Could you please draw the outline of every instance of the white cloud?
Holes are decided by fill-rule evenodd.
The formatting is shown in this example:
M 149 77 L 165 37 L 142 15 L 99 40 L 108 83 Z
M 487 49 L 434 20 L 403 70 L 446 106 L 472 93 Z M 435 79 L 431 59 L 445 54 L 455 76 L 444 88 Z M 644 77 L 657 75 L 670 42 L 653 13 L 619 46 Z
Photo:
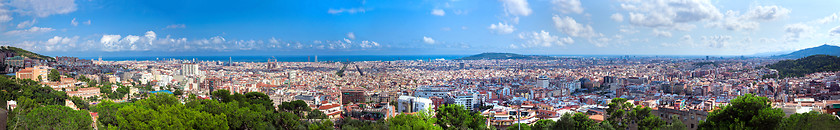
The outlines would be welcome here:
M 557 36 L 552 35 L 548 32 L 541 30 L 540 32 L 520 33 L 518 36 L 520 39 L 525 40 L 525 44 L 521 45 L 523 47 L 541 47 L 562 46 L 574 43 L 574 40 L 570 37 L 561 38 Z
M 512 25 L 507 24 L 499 22 L 498 24 L 491 24 L 488 28 L 492 30 L 492 32 L 499 34 L 509 34 L 515 31 L 515 27 Z
M 558 10 L 563 13 L 575 13 L 579 14 L 583 13 L 584 10 L 579 0 L 552 0 L 551 3 L 555 5 L 555 9 Z
M 624 20 L 623 15 L 622 15 L 618 13 L 613 13 L 615 14 L 612 14 L 610 18 L 615 21 L 618 22 L 622 22 Z
M 22 44 L 14 45 L 25 49 L 29 50 L 46 51 L 66 51 L 66 48 L 73 48 L 77 47 L 77 42 L 79 38 L 78 36 L 72 37 L 65 37 L 55 36 L 45 41 L 24 41 L 20 43 Z
M 423 42 L 429 44 L 435 44 L 435 40 L 429 37 L 424 36 L 423 38 Z
M 552 17 L 555 26 L 557 30 L 566 34 L 570 36 L 577 37 L 584 37 L 588 38 L 592 37 L 597 36 L 596 32 L 594 30 L 591 26 L 587 25 L 583 25 L 576 22 L 573 18 L 566 16 L 561 18 L 561 17 L 556 15 Z
M 5 2 L 0 2 L 0 23 L 4 23 L 12 20 L 14 18 L 11 15 L 11 11 L 6 8 L 3 3 Z
M 433 9 L 431 13 L 433 15 L 439 16 L 443 16 L 445 15 L 445 11 L 441 9 Z
M 344 8 L 336 9 L 332 9 L 332 8 L 327 11 L 330 14 L 337 14 L 346 13 L 350 14 L 361 13 L 365 13 L 366 11 L 366 9 L 364 8 L 350 8 L 346 9 Z
M 658 29 L 654 29 L 653 32 L 654 36 L 661 37 L 672 37 L 672 36 L 671 32 L 667 31 L 663 31 Z
M 684 36 L 680 38 L 680 42 L 683 44 L 692 45 L 690 46 L 695 46 L 694 43 L 694 41 L 691 35 L 687 35 L 688 34 L 684 35 Z
M 830 15 L 823 18 L 817 20 L 816 22 L 823 24 L 826 24 L 837 21 L 840 21 L 840 13 L 834 13 Z
M 78 23 L 76 19 L 77 18 L 73 18 L 71 21 L 71 25 L 76 26 L 78 25 Z
M 838 26 L 833 28 L 829 31 L 829 34 L 832 36 L 840 36 L 840 26 Z
M 686 27 L 688 23 L 706 20 L 715 20 L 719 19 L 723 16 L 717 8 L 708 0 L 628 0 L 624 3 L 620 4 L 621 8 L 630 12 L 628 17 L 631 24 L 639 26 L 652 27 L 665 27 L 669 28 L 678 27 Z
M 18 26 L 15 26 L 19 29 L 29 27 L 35 24 L 38 21 L 35 19 L 33 19 L 29 21 L 24 21 L 16 25 Z
M 500 0 L 503 4 L 504 9 L 507 14 L 517 16 L 527 16 L 531 14 L 533 12 L 528 3 L 527 0 Z
M 346 36 L 347 38 L 355 40 L 356 38 L 355 34 L 352 32 L 350 32 L 346 34 Z
M 803 37 L 802 33 L 809 33 L 813 31 L 813 28 L 805 24 L 798 23 L 796 24 L 790 24 L 785 26 L 785 38 L 786 42 L 799 42 L 799 39 Z
M 45 27 L 46 28 L 36 27 L 32 27 L 29 29 L 19 30 L 15 30 L 9 31 L 3 34 L 8 35 L 22 35 L 29 34 L 44 33 L 53 31 L 56 30 L 51 28 Z
M 717 35 L 715 36 L 703 36 L 702 39 L 704 41 L 708 44 L 709 47 L 714 48 L 722 48 L 728 46 L 729 46 L 729 40 L 733 39 L 732 38 L 731 36 L 725 35 Z
M 744 17 L 747 18 L 755 20 L 762 20 L 767 21 L 774 20 L 785 17 L 792 11 L 789 9 L 774 5 L 770 6 L 756 6 L 750 9 L 750 11 L 745 14 Z
M 76 5 L 73 0 L 10 0 L 9 5 L 16 8 L 16 10 L 13 10 L 22 14 L 26 14 L 33 15 L 39 17 L 46 17 L 50 15 L 57 14 L 65 14 L 76 11 L 77 9 Z
M 726 16 L 720 21 L 707 24 L 707 26 L 712 27 L 718 27 L 723 28 L 727 30 L 733 31 L 746 30 L 754 30 L 758 28 L 759 28 L 759 23 L 754 21 L 750 18 L 745 15 L 740 15 L 739 12 L 730 10 L 726 12 Z
M 173 29 L 186 28 L 186 25 L 184 24 L 174 24 L 170 25 L 166 26 L 165 30 L 166 29 Z

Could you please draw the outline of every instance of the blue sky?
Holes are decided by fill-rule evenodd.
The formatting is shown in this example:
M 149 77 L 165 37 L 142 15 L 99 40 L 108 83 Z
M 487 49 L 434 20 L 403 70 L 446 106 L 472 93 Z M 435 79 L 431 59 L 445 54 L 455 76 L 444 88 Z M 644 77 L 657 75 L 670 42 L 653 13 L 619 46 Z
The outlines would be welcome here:
M 840 45 L 840 10 L 836 9 L 840 1 L 720 1 L 698 0 L 430 0 L 341 0 L 329 1 L 315 0 L 293 1 L 257 0 L 227 1 L 213 0 L 188 1 L 147 0 L 0 0 L 0 44 L 14 46 L 53 56 L 130 56 L 143 55 L 154 56 L 233 55 L 383 55 L 470 54 L 485 52 L 507 52 L 529 54 L 570 55 L 739 55 L 796 50 L 825 44 Z

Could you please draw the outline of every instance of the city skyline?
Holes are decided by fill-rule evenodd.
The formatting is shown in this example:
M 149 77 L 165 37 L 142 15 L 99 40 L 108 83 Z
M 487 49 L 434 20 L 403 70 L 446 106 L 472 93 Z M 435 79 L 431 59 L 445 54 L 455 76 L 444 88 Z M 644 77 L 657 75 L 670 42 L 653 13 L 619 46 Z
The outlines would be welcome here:
M 749 55 L 760 53 L 790 51 L 818 46 L 823 44 L 836 45 L 840 34 L 840 12 L 832 9 L 839 1 L 796 2 L 792 1 L 710 1 L 706 0 L 684 1 L 656 0 L 652 1 L 612 0 L 581 1 L 575 0 L 510 0 L 488 1 L 466 0 L 426 1 L 239 1 L 97 1 L 51 0 L 41 1 L 12 0 L 0 2 L 0 45 L 14 46 L 53 56 L 119 56 L 270 55 L 421 55 L 449 54 L 466 55 L 487 52 L 505 52 L 544 55 Z

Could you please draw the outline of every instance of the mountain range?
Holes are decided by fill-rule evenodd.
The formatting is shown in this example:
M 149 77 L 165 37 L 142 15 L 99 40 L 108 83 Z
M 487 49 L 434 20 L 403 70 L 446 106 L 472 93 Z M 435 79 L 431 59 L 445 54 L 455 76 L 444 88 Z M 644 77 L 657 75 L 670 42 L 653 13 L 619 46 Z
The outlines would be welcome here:
M 786 54 L 773 56 L 771 57 L 778 58 L 792 58 L 796 59 L 810 56 L 815 55 L 823 55 L 840 56 L 840 47 L 831 45 L 829 45 L 825 44 L 820 46 L 809 48 L 803 49 Z

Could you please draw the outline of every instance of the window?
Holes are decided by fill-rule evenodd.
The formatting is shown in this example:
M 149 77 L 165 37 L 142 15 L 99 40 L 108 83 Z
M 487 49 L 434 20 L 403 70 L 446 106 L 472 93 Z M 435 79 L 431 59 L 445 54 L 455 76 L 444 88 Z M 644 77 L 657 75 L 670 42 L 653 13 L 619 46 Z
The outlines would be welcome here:
M 691 128 L 693 129 L 694 128 L 694 124 L 691 124 Z

